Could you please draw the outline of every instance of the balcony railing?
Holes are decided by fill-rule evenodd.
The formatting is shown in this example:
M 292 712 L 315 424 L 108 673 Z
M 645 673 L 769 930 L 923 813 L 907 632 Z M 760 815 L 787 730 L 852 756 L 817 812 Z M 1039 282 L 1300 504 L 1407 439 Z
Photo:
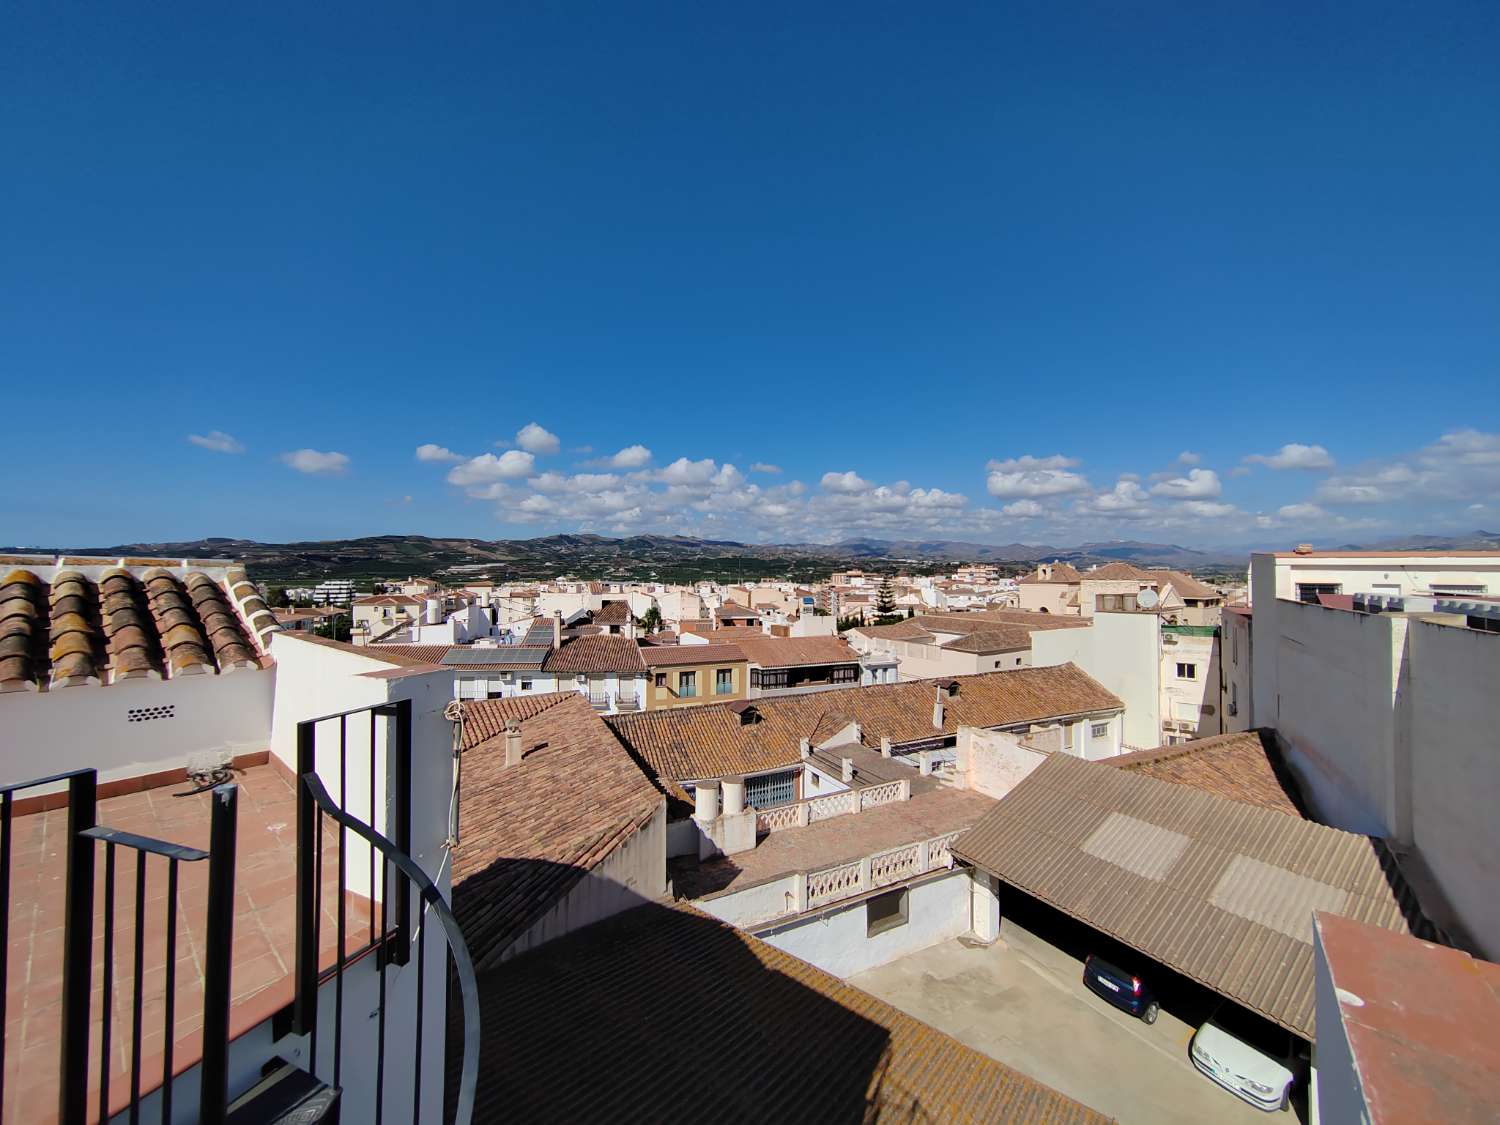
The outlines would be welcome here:
M 962 832 L 954 831 L 939 836 L 889 849 L 858 860 L 836 865 L 808 873 L 796 901 L 802 910 L 818 907 L 912 878 L 939 869 L 952 869 L 951 845 Z
M 791 828 L 804 827 L 819 821 L 863 811 L 891 803 L 910 800 L 910 779 L 898 779 L 886 783 L 828 794 L 802 801 L 764 810 L 757 810 L 757 833 L 764 834 Z

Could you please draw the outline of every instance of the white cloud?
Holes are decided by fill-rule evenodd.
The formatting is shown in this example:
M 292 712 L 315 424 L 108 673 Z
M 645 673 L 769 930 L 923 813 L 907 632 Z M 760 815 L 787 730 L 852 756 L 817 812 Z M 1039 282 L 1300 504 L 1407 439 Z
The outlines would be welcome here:
M 558 437 L 534 422 L 530 422 L 518 431 L 515 438 L 515 443 L 521 450 L 538 455 L 554 455 L 560 450 L 560 442 Z
M 1046 457 L 1036 457 L 1028 454 L 1017 458 L 989 461 L 986 467 L 988 471 L 986 486 L 990 495 L 1003 499 L 1020 498 L 1039 498 L 1088 491 L 1088 481 L 1080 474 L 1068 471 L 1079 464 L 1076 459 L 1057 454 Z
M 1155 485 L 1151 490 L 1153 494 L 1176 499 L 1196 499 L 1220 496 L 1223 488 L 1217 473 L 1210 469 L 1192 468 L 1186 475 L 1167 479 Z
M 852 470 L 840 473 L 831 471 L 824 474 L 820 482 L 821 486 L 825 491 L 840 493 L 859 493 L 867 491 L 871 488 L 870 482 L 861 477 Z
M 202 448 L 221 453 L 232 454 L 239 454 L 245 451 L 244 445 L 231 435 L 222 431 L 212 430 L 205 434 L 189 434 L 187 440 L 191 443 Z
M 783 472 L 782 468 L 775 464 L 760 462 L 754 462 L 749 467 L 752 472 L 767 474 L 779 474 Z
M 531 453 L 517 450 L 509 450 L 498 456 L 488 453 L 477 456 L 454 467 L 447 476 L 447 480 L 455 485 L 466 486 L 525 477 L 531 474 L 535 459 Z
M 1111 491 L 1099 493 L 1087 502 L 1087 507 L 1100 514 L 1129 518 L 1144 516 L 1149 513 L 1149 494 L 1138 482 L 1123 475 Z
M 1286 505 L 1279 508 L 1277 514 L 1282 519 L 1296 521 L 1323 520 L 1327 518 L 1328 513 L 1316 504 L 1305 502 Z
M 1307 445 L 1296 443 L 1289 443 L 1282 446 L 1278 452 L 1268 455 L 1255 454 L 1243 458 L 1248 463 L 1260 463 L 1274 470 L 1320 470 L 1334 468 L 1335 461 L 1322 445 Z
M 1190 466 L 1196 465 L 1201 462 L 1201 455 L 1195 452 L 1189 451 L 1183 451 L 1179 455 L 1177 459 L 1179 463 Z
M 463 456 L 447 448 L 435 443 L 424 443 L 416 448 L 415 455 L 417 460 L 423 462 L 455 462 L 463 460 Z
M 652 458 L 651 450 L 641 444 L 634 444 L 621 449 L 607 460 L 607 467 L 621 469 L 633 469 L 640 468 L 649 463 Z
M 1228 475 L 1234 478 L 1248 476 L 1253 471 L 1247 466 L 1240 465 L 1230 469 Z
M 1234 505 L 1227 503 L 1205 500 L 1189 500 L 1178 505 L 1179 510 L 1185 511 L 1193 515 L 1208 518 L 1217 518 L 1233 514 L 1238 511 Z
M 1038 517 L 1044 514 L 1046 510 L 1041 504 L 1034 500 L 1028 499 L 1023 499 L 1004 506 L 1002 510 L 1006 515 L 1018 518 L 1031 518 Z
M 350 462 L 349 457 L 341 452 L 324 452 L 308 448 L 282 453 L 280 460 L 297 471 L 306 474 L 337 475 L 346 472 Z

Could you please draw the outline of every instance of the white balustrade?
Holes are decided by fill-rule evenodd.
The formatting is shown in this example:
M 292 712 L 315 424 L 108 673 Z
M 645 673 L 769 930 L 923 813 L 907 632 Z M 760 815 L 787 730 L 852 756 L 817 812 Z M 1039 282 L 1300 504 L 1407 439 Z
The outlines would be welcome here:
M 864 861 L 860 860 L 811 873 L 807 877 L 807 901 L 809 908 L 847 897 L 864 890 L 861 876 Z
M 919 873 L 917 844 L 911 844 L 875 855 L 870 858 L 871 877 L 873 886 L 880 886 L 899 881 Z
M 868 787 L 860 792 L 861 805 L 862 809 L 867 809 L 904 800 L 904 789 L 909 783 L 901 780 L 897 780 L 879 785 Z

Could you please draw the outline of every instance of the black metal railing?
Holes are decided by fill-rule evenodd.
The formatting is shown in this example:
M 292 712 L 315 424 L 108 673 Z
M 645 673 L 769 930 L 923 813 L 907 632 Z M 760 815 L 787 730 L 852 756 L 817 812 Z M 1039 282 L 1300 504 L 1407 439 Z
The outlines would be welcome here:
M 299 960 L 296 1010 L 308 1037 L 312 1074 L 340 1088 L 343 1076 L 345 975 L 351 964 L 364 958 L 364 951 L 347 952 L 346 836 L 352 832 L 380 856 L 382 892 L 388 887 L 391 867 L 399 874 L 397 886 L 408 889 L 414 885 L 424 907 L 415 925 L 416 941 L 415 965 L 405 962 L 416 975 L 415 1016 L 413 1021 L 410 1057 L 387 1041 L 386 975 L 390 966 L 398 963 L 392 952 L 393 930 L 387 910 L 380 910 L 380 929 L 372 938 L 378 982 L 377 1035 L 373 1097 L 373 1121 L 378 1125 L 385 1119 L 386 1052 L 392 1048 L 413 1059 L 411 1114 L 397 1111 L 394 1120 L 421 1121 L 423 1052 L 426 1018 L 427 935 L 433 919 L 440 925 L 445 942 L 443 980 L 454 985 L 463 1009 L 463 1052 L 454 1120 L 457 1125 L 468 1125 L 472 1117 L 478 1066 L 479 1032 L 478 994 L 473 965 L 457 922 L 437 886 L 404 850 L 337 804 L 314 772 L 303 774 L 298 798 L 306 797 L 314 808 L 311 837 L 299 837 L 298 854 L 321 856 L 324 816 L 336 822 L 339 879 L 335 887 L 335 944 L 332 968 L 323 972 L 314 971 L 308 993 L 304 993 L 303 963 Z M 332 1063 L 319 1074 L 318 987 L 331 983 L 334 991 L 332 1039 L 328 1053 Z M 323 886 L 315 871 L 311 884 L 316 893 L 310 911 L 298 913 L 299 953 L 303 948 L 302 929 L 308 929 L 305 947 L 314 951 L 320 948 Z M 446 1017 L 433 1030 L 441 1037 L 446 1031 Z
M 63 930 L 63 968 L 59 1068 L 58 1119 L 66 1125 L 82 1125 L 87 1119 L 90 1088 L 91 985 L 94 971 L 93 936 L 96 861 L 100 843 L 104 850 L 99 1071 L 97 1077 L 100 1121 L 111 1115 L 113 1002 L 116 967 L 116 888 L 119 849 L 134 853 L 128 1114 L 132 1123 L 140 1121 L 143 1078 L 143 1057 L 149 856 L 166 860 L 163 1045 L 160 1085 L 161 1122 L 171 1121 L 176 1019 L 176 952 L 180 864 L 208 861 L 208 903 L 206 925 L 199 1121 L 223 1122 L 226 1106 L 237 786 L 224 784 L 212 792 L 210 849 L 203 851 L 98 824 L 97 773 L 92 768 L 0 787 L 0 949 L 10 942 L 10 897 L 15 793 L 64 781 L 68 783 L 67 845 Z M 5 1027 L 6 960 L 0 956 L 0 1028 Z M 0 1042 L 0 1100 L 3 1096 L 5 1044 Z
M 310 1072 L 337 1089 L 343 1084 L 345 976 L 351 966 L 373 956 L 378 988 L 373 1121 L 382 1123 L 387 1082 L 387 968 L 411 964 L 413 935 L 416 941 L 416 1016 L 412 1033 L 417 1056 L 412 1085 L 412 1121 L 421 1120 L 422 1042 L 428 1030 L 425 1010 L 427 921 L 436 916 L 446 940 L 444 979 L 454 980 L 464 1008 L 465 1048 L 456 1121 L 469 1121 L 477 1072 L 478 1014 L 473 968 L 459 929 L 441 893 L 411 857 L 411 701 L 404 700 L 304 721 L 298 724 L 297 888 L 294 1004 L 289 1031 L 309 1037 Z M 333 1034 L 326 1066 L 319 1067 L 319 993 L 332 984 Z M 331 887 L 324 881 L 324 819 L 335 821 L 337 871 Z M 363 896 L 351 890 L 350 834 L 364 842 Z M 324 895 L 332 892 L 334 939 L 331 968 L 323 966 Z M 369 790 L 368 800 L 350 808 L 350 780 L 353 769 Z M 413 919 L 412 887 L 424 904 L 419 919 Z M 367 923 L 368 929 L 350 942 L 351 923 Z M 337 778 L 337 801 L 325 785 Z M 379 831 L 382 809 L 387 832 Z M 351 919 L 351 898 L 359 916 Z

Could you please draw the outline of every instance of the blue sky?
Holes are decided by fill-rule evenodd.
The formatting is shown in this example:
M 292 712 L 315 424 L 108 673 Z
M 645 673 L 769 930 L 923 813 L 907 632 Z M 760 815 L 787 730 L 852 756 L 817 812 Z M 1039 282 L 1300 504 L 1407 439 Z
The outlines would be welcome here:
M 1126 537 L 1208 545 L 1334 541 L 1500 525 L 1500 5 L 1338 5 L 876 5 L 392 7 L 11 6 L 0 39 L 0 384 L 12 472 L 0 498 L 0 543 L 81 545 L 222 535 L 280 540 L 400 532 L 484 536 L 665 530 L 762 541 L 881 535 L 1063 543 Z

